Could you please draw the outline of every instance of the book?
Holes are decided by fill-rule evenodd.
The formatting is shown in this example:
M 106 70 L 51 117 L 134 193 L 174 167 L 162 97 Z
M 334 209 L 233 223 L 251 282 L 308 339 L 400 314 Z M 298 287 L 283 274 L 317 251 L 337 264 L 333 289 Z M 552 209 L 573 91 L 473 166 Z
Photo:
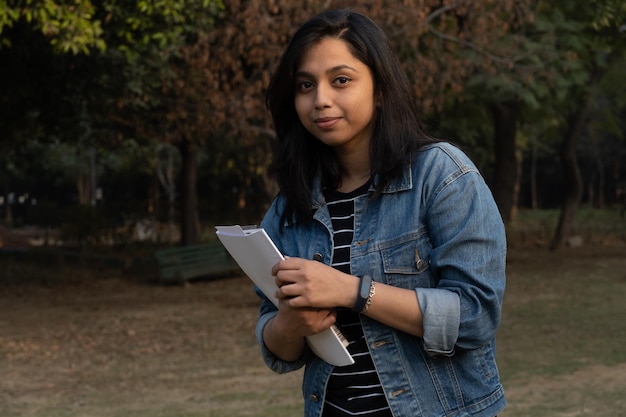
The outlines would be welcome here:
M 216 233 L 218 238 L 243 271 L 275 306 L 278 306 L 278 301 L 275 295 L 277 288 L 274 277 L 271 272 L 273 266 L 284 258 L 264 229 L 257 227 L 242 227 L 238 225 L 231 226 L 216 226 Z M 348 342 L 337 326 L 333 325 L 328 329 L 320 333 L 306 337 L 308 345 L 316 355 L 330 364 L 337 366 L 345 366 L 355 363 L 347 349 Z

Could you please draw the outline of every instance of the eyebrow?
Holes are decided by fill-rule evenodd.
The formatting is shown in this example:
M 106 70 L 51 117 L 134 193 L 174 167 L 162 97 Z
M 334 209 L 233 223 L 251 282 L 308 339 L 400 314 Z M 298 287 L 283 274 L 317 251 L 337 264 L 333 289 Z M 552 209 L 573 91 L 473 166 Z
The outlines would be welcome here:
M 348 69 L 358 73 L 359 71 L 356 69 L 350 66 L 345 64 L 343 64 L 332 67 L 325 71 L 326 74 L 330 74 L 341 70 Z M 312 74 L 305 71 L 297 71 L 295 75 L 296 77 L 303 76 L 307 76 L 311 77 L 313 75 Z

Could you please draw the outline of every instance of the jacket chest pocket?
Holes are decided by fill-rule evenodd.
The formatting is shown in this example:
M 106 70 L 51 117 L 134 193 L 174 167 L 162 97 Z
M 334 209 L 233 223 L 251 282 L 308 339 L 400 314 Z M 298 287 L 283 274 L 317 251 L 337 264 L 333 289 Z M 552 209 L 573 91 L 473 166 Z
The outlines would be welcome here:
M 431 246 L 429 242 L 428 235 L 424 232 L 406 236 L 380 243 L 380 250 L 385 276 L 388 284 L 401 288 L 434 287 L 436 283 L 431 270 L 429 258 L 431 250 Z

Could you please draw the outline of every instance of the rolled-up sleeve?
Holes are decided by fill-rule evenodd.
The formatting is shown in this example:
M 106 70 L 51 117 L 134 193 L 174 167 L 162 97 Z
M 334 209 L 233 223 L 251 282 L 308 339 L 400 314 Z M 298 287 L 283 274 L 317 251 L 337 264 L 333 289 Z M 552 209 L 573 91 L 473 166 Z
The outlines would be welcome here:
M 261 351 L 262 357 L 266 365 L 273 371 L 280 374 L 297 370 L 305 365 L 305 360 L 308 348 L 299 360 L 291 362 L 284 361 L 275 356 L 266 346 L 264 342 L 263 333 L 264 329 L 267 324 L 277 313 L 277 311 L 271 302 L 270 302 L 265 299 L 261 307 L 261 312 L 256 325 L 256 337 Z M 259 292 L 257 289 L 257 295 Z
M 479 348 L 493 339 L 499 326 L 505 286 L 506 240 L 503 222 L 490 190 L 477 170 L 466 160 L 458 163 L 461 169 L 453 173 L 448 172 L 444 175 L 445 168 L 440 172 L 442 180 L 428 197 L 428 224 L 432 245 L 430 264 L 436 277 L 436 288 L 416 290 L 423 316 L 424 330 L 424 348 L 431 354 L 453 355 L 455 349 L 469 350 Z M 465 158 L 457 155 L 457 160 Z
M 422 312 L 424 333 L 423 338 L 423 344 L 424 350 L 433 356 L 443 355 L 444 356 L 452 356 L 454 353 L 454 349 L 458 336 L 460 320 L 460 303 L 459 296 L 455 293 L 450 291 L 435 289 L 427 289 L 421 288 L 416 290 L 419 303 Z

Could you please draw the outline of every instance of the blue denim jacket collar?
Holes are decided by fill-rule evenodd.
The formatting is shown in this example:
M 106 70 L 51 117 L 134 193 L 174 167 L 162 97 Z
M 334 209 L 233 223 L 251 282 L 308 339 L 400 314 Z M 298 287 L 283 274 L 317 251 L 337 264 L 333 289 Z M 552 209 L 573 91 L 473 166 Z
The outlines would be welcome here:
M 410 190 L 413 185 L 413 181 L 411 173 L 412 171 L 412 165 L 410 161 L 403 166 L 402 176 L 394 179 L 388 183 L 382 191 L 384 193 L 394 193 L 396 192 Z M 317 175 L 313 183 L 312 192 L 312 209 L 316 210 L 320 207 L 325 204 L 325 200 L 321 183 L 320 175 Z M 369 191 L 374 191 L 375 184 L 378 182 L 380 176 L 376 175 L 373 181 L 370 185 Z

